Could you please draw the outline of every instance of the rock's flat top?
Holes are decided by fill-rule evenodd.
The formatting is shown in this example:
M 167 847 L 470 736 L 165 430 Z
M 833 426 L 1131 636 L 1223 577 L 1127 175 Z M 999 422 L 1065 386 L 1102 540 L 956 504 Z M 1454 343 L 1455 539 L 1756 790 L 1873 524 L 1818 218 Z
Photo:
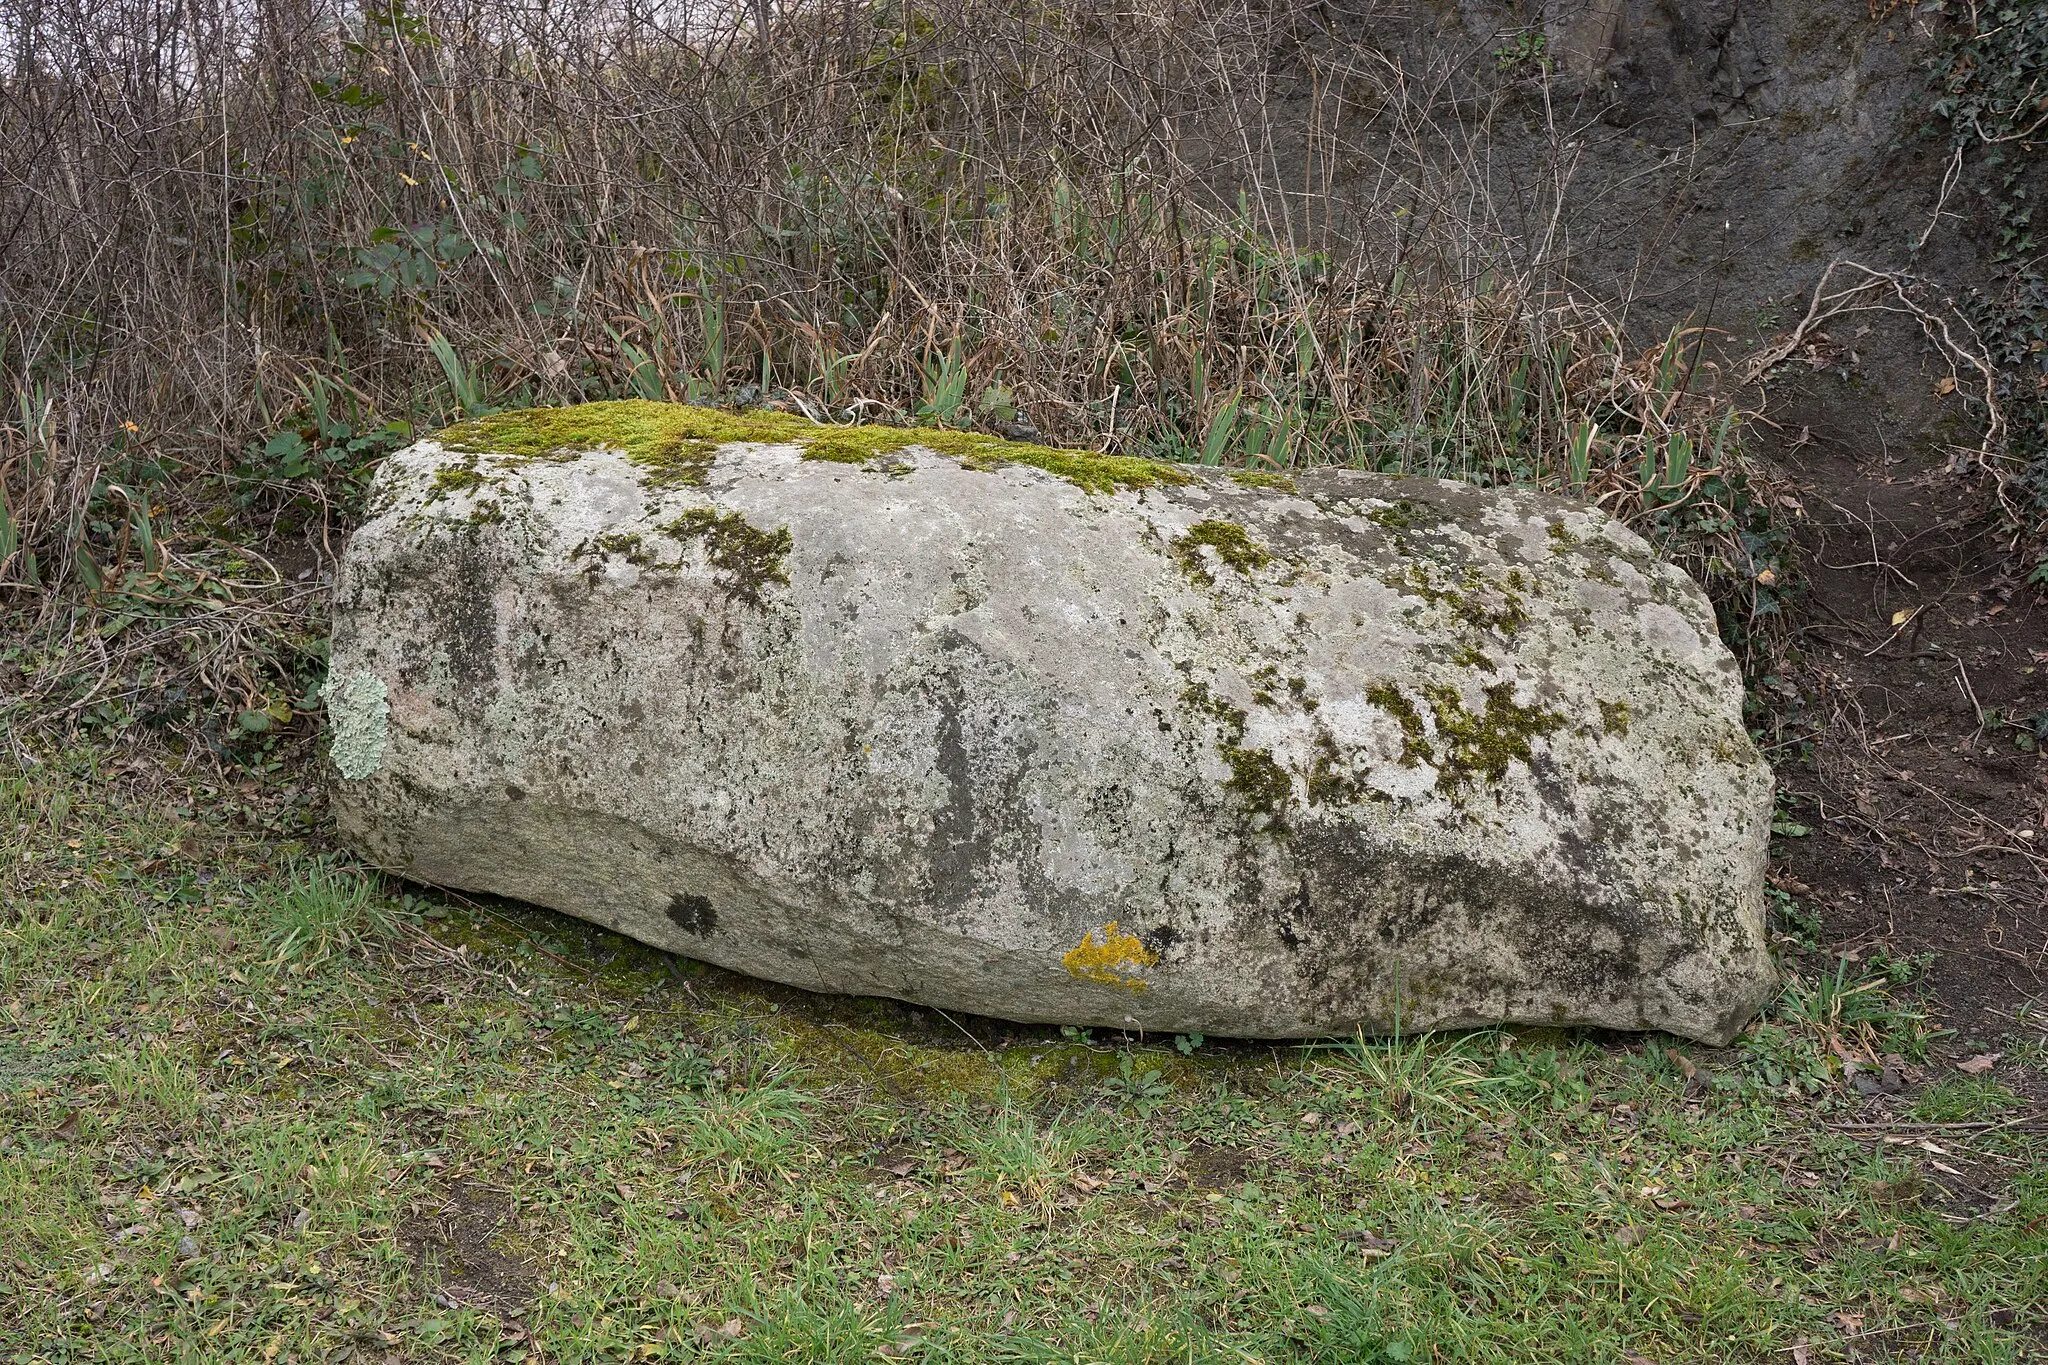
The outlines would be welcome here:
M 1545 495 L 1331 470 L 1261 480 L 938 433 L 832 428 L 645 404 L 605 404 L 465 427 L 388 460 L 343 568 L 330 692 L 342 827 L 369 856 L 417 878 L 533 899 L 684 953 L 810 988 L 880 993 L 1012 1018 L 1263 1036 L 1519 1021 L 1658 1028 L 1722 1041 L 1771 989 L 1760 898 L 1772 781 L 1741 725 L 1741 682 L 1697 586 L 1604 513 Z

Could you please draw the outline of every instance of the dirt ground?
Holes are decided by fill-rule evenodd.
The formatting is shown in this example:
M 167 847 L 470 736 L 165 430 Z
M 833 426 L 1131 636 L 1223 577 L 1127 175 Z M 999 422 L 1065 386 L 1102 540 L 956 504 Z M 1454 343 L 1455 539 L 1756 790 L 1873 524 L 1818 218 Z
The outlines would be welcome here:
M 1811 832 L 1775 840 L 1773 882 L 1819 915 L 1823 953 L 1920 961 L 1919 981 L 1956 1049 L 1996 1048 L 2005 1036 L 2037 1036 L 2048 1023 L 2048 596 L 2018 578 L 1991 490 L 1980 480 L 1947 470 L 1944 454 L 1888 426 L 1881 404 L 1857 405 L 1826 380 L 1815 380 L 1777 405 L 1778 460 L 1799 486 L 1805 592 L 1792 611 L 1796 665 L 1778 695 L 1786 719 L 1772 759 L 1790 799 L 1780 825 Z

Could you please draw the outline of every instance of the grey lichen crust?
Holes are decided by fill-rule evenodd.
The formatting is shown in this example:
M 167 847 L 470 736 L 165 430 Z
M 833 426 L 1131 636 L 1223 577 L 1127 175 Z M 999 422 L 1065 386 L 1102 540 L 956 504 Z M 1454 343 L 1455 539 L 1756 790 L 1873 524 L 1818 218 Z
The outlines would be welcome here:
M 1016 1019 L 1272 1037 L 1518 1022 L 1660 1029 L 1724 1043 L 1749 1019 L 1774 985 L 1761 919 L 1772 778 L 1741 726 L 1741 683 L 1697 586 L 1599 510 L 1546 496 L 1336 470 L 1265 482 L 1190 471 L 1136 486 L 1059 464 L 912 446 L 821 456 L 800 440 L 708 446 L 688 481 L 655 477 L 625 449 L 504 454 L 424 442 L 387 461 L 344 563 L 333 639 L 336 806 L 346 837 L 368 857 L 411 878 L 541 902 L 672 950 L 810 989 L 881 994 Z
M 387 686 L 373 673 L 360 669 L 345 674 L 335 671 L 320 692 L 328 711 L 330 758 L 342 779 L 357 780 L 371 776 L 381 765 L 388 731 L 389 713 Z

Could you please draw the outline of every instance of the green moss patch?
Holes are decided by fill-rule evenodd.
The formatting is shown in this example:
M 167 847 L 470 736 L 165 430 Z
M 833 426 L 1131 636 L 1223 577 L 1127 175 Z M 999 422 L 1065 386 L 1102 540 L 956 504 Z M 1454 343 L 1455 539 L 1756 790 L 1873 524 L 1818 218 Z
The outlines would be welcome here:
M 808 438 L 820 430 L 818 425 L 796 416 L 777 413 L 733 413 L 707 408 L 635 399 L 521 410 L 477 419 L 448 428 L 438 439 L 451 451 L 509 456 L 521 460 L 566 460 L 591 449 L 617 449 L 642 468 L 645 481 L 656 487 L 703 485 L 717 446 L 737 442 L 787 443 Z
M 1228 477 L 1241 486 L 1276 490 L 1292 494 L 1298 491 L 1297 484 L 1291 475 L 1279 472 L 1247 470 L 1231 470 Z
M 1312 743 L 1312 753 L 1306 782 L 1308 803 L 1313 806 L 1342 806 L 1366 801 L 1387 802 L 1393 798 L 1368 783 L 1369 771 L 1356 772 L 1352 765 L 1358 754 L 1345 752 L 1330 733 L 1319 729 Z
M 1205 585 L 1214 584 L 1200 549 L 1206 546 L 1214 551 L 1223 564 L 1241 574 L 1247 575 L 1271 563 L 1274 556 L 1250 537 L 1245 528 L 1236 523 L 1219 520 L 1205 520 L 1197 523 L 1173 542 L 1174 554 L 1190 577 Z
M 1007 464 L 1020 464 L 1044 470 L 1092 493 L 1112 493 L 1119 489 L 1190 483 L 1192 476 L 1174 466 L 1157 461 L 1010 441 L 977 433 L 931 428 L 901 428 L 880 426 L 812 427 L 805 439 L 804 458 L 860 465 L 914 447 L 926 448 L 960 461 L 971 469 L 995 469 Z
M 747 442 L 800 444 L 804 458 L 858 465 L 916 446 L 933 450 L 979 469 L 1018 463 L 1047 471 L 1093 493 L 1187 483 L 1194 477 L 1169 463 L 1004 440 L 972 432 L 878 426 L 830 426 L 789 414 L 765 412 L 734 413 L 708 408 L 637 399 L 503 413 L 462 423 L 444 430 L 439 439 L 451 451 L 536 460 L 566 459 L 595 448 L 618 449 L 643 470 L 643 478 L 654 487 L 703 485 L 719 445 Z
M 660 530 L 680 542 L 702 541 L 720 584 L 730 599 L 759 608 L 762 590 L 768 583 L 789 583 L 783 561 L 793 542 L 787 527 L 763 532 L 736 512 L 719 513 L 707 508 L 693 508 L 666 524 Z
M 1393 716 L 1403 731 L 1403 745 L 1400 759 L 1401 765 L 1411 767 L 1431 758 L 1427 728 L 1419 711 L 1398 688 L 1386 683 L 1377 683 L 1366 687 L 1365 696 L 1368 702 Z
M 1523 600 L 1527 582 L 1519 570 L 1511 570 L 1500 583 L 1489 582 L 1476 566 L 1465 565 L 1455 580 L 1438 567 L 1422 560 L 1409 560 L 1398 577 L 1388 584 L 1445 610 L 1474 629 L 1512 635 L 1526 624 L 1530 617 Z
M 432 502 L 450 494 L 471 491 L 484 486 L 488 482 L 473 460 L 459 465 L 444 465 L 435 470 L 428 501 Z
M 1293 795 L 1292 778 L 1268 751 L 1244 745 L 1247 723 L 1246 712 L 1211 692 L 1206 684 L 1196 682 L 1183 691 L 1182 700 L 1189 708 L 1215 721 L 1223 732 L 1215 747 L 1233 775 L 1223 783 L 1225 789 L 1234 793 L 1250 811 L 1264 818 L 1270 826 L 1284 826 L 1286 809 Z
M 1457 688 L 1437 683 L 1425 689 L 1437 730 L 1437 765 L 1454 785 L 1479 775 L 1495 782 L 1504 777 L 1511 760 L 1529 761 L 1532 739 L 1550 734 L 1563 726 L 1565 717 L 1540 707 L 1519 705 L 1513 701 L 1513 684 L 1503 682 L 1485 689 L 1486 705 L 1484 712 L 1476 715 L 1465 706 Z
M 638 567 L 645 568 L 659 567 L 658 562 L 639 534 L 614 532 L 601 534 L 578 545 L 572 553 L 573 558 L 604 558 L 615 555 Z
M 1504 776 L 1511 760 L 1529 761 L 1532 740 L 1563 728 L 1565 717 L 1544 708 L 1517 704 L 1513 699 L 1513 684 L 1504 682 L 1485 689 L 1486 710 L 1476 715 L 1465 705 L 1458 689 L 1447 684 L 1430 684 L 1420 689 L 1435 726 L 1433 736 L 1420 710 L 1399 688 L 1387 683 L 1374 683 L 1365 688 L 1365 700 L 1394 717 L 1403 734 L 1401 765 L 1411 767 L 1426 761 L 1439 770 L 1439 783 L 1455 787 L 1480 776 L 1495 782 Z
M 1446 513 L 1426 502 L 1403 497 L 1390 504 L 1367 513 L 1367 519 L 1396 532 L 1432 529 L 1443 524 L 1450 519 Z

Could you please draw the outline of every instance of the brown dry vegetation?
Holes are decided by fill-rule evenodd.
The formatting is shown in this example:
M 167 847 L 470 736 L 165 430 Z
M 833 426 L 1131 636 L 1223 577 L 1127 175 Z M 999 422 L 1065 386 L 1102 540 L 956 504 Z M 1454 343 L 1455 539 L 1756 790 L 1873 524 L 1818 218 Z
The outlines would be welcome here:
M 1550 110 L 1547 66 L 1445 48 L 1422 69 L 1384 53 L 1307 1 L 1163 0 L 1147 5 L 823 5 L 789 16 L 442 3 L 427 11 L 259 2 L 212 17 L 135 0 L 11 3 L 0 119 L 0 365 L 10 400 L 0 434 L 0 600 L 43 626 L 19 696 L 42 716 L 124 723 L 138 712 L 214 736 L 288 720 L 317 666 L 319 581 L 376 457 L 451 415 L 627 394 L 725 405 L 765 403 L 823 418 L 975 427 L 1145 456 L 1264 467 L 1331 462 L 1587 492 L 1662 541 L 1716 590 L 1738 646 L 1773 609 L 1780 543 L 1741 470 L 1741 426 L 1689 332 L 1632 352 L 1610 315 L 1572 287 L 1558 213 L 1574 154 Z M 1484 152 L 1492 123 L 1509 117 L 1553 140 L 1549 178 L 1504 184 Z

